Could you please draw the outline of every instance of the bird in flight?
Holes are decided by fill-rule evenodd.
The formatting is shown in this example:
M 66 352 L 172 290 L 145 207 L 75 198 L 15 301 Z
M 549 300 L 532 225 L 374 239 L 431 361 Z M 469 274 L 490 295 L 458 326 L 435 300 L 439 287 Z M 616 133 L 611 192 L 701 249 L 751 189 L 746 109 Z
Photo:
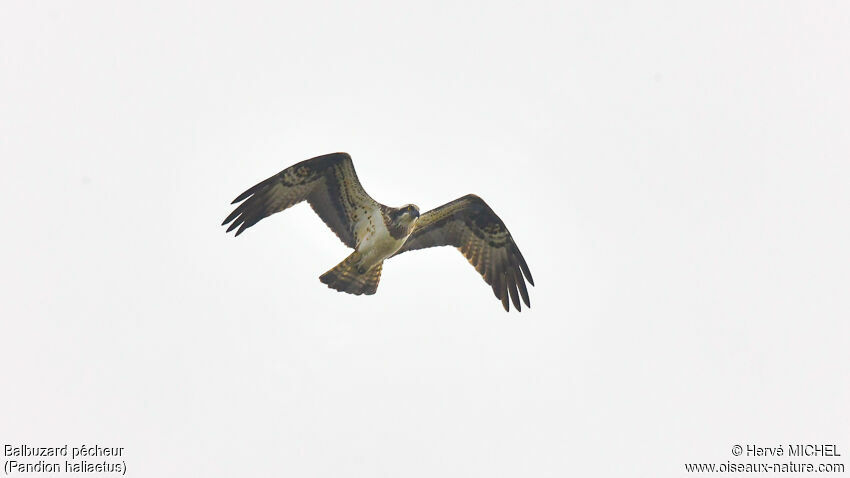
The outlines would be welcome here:
M 355 250 L 339 264 L 320 276 L 320 281 L 332 289 L 356 295 L 376 293 L 384 261 L 404 252 L 438 246 L 452 246 L 457 248 L 490 286 L 507 312 L 511 301 L 517 311 L 521 311 L 520 296 L 529 308 L 530 302 L 525 280 L 534 285 L 530 271 L 520 251 L 504 223 L 482 199 L 472 194 L 464 196 L 420 215 L 418 206 L 410 204 L 397 208 L 385 206 L 372 199 L 360 185 L 350 155 L 340 152 L 315 157 L 289 167 L 243 192 L 231 204 L 241 203 L 223 221 L 228 233 L 236 228 L 236 236 L 262 219 L 306 200 L 318 215 L 343 243 Z

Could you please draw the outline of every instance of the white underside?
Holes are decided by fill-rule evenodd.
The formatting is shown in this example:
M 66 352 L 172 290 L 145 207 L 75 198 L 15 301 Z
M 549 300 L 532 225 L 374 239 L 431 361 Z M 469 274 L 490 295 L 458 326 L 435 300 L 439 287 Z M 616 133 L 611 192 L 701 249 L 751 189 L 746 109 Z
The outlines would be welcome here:
M 360 265 L 368 269 L 379 263 L 396 252 L 405 243 L 405 238 L 400 239 L 396 239 L 391 236 L 385 225 L 380 211 L 376 210 L 370 214 L 360 219 L 356 225 L 357 237 L 361 238 L 356 249 L 361 255 Z

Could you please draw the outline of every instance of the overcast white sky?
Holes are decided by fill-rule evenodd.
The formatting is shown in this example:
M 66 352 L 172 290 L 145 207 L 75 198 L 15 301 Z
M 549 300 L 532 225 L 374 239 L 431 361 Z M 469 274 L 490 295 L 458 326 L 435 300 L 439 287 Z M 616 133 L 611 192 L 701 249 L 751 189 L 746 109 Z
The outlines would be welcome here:
M 733 444 L 835 443 L 850 468 L 850 220 L 850 5 L 844 2 L 186 2 L 19 2 L 0 6 L 0 196 L 3 206 L 0 442 L 35 446 L 96 444 L 126 447 L 127 476 L 436 477 L 685 476 L 685 462 L 773 462 L 731 456 Z M 377 296 L 359 298 L 328 290 L 317 278 L 349 253 L 305 204 L 265 220 L 235 240 L 219 226 L 237 193 L 299 160 L 334 151 L 349 151 L 366 190 L 383 204 L 434 207 L 469 192 L 481 195 L 506 222 L 535 275 L 531 310 L 507 314 L 465 258 L 449 247 L 407 254 L 386 263 Z

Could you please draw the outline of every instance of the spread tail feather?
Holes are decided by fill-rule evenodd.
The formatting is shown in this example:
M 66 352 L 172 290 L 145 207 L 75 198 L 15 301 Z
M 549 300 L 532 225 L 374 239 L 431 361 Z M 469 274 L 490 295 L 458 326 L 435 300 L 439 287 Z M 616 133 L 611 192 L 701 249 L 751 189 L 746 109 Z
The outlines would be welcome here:
M 320 276 L 320 281 L 329 287 L 339 291 L 357 295 L 365 294 L 370 295 L 375 294 L 380 279 L 383 261 L 365 271 L 358 267 L 359 253 L 355 251 L 344 260 L 336 266 Z

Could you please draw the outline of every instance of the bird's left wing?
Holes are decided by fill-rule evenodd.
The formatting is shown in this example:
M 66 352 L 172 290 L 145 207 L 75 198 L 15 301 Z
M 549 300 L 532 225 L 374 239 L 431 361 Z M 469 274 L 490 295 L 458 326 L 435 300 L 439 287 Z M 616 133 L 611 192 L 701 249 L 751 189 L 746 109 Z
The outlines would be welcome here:
M 259 183 L 242 193 L 232 203 L 243 202 L 223 221 L 222 226 L 230 223 L 227 232 L 237 228 L 237 236 L 260 220 L 273 214 L 284 210 L 306 199 L 313 209 L 336 235 L 349 247 L 356 248 L 358 240 L 354 226 L 358 217 L 379 206 L 363 189 L 356 175 L 351 158 L 347 153 L 333 153 L 302 161 Z
M 395 255 L 408 251 L 438 246 L 454 246 L 462 253 L 491 287 L 496 297 L 501 300 L 505 310 L 509 311 L 509 295 L 517 311 L 521 310 L 519 295 L 530 308 L 530 302 L 525 280 L 534 285 L 530 271 L 520 251 L 504 223 L 480 197 L 473 195 L 468 195 L 424 213 L 417 221 L 413 231 L 407 240 Z

